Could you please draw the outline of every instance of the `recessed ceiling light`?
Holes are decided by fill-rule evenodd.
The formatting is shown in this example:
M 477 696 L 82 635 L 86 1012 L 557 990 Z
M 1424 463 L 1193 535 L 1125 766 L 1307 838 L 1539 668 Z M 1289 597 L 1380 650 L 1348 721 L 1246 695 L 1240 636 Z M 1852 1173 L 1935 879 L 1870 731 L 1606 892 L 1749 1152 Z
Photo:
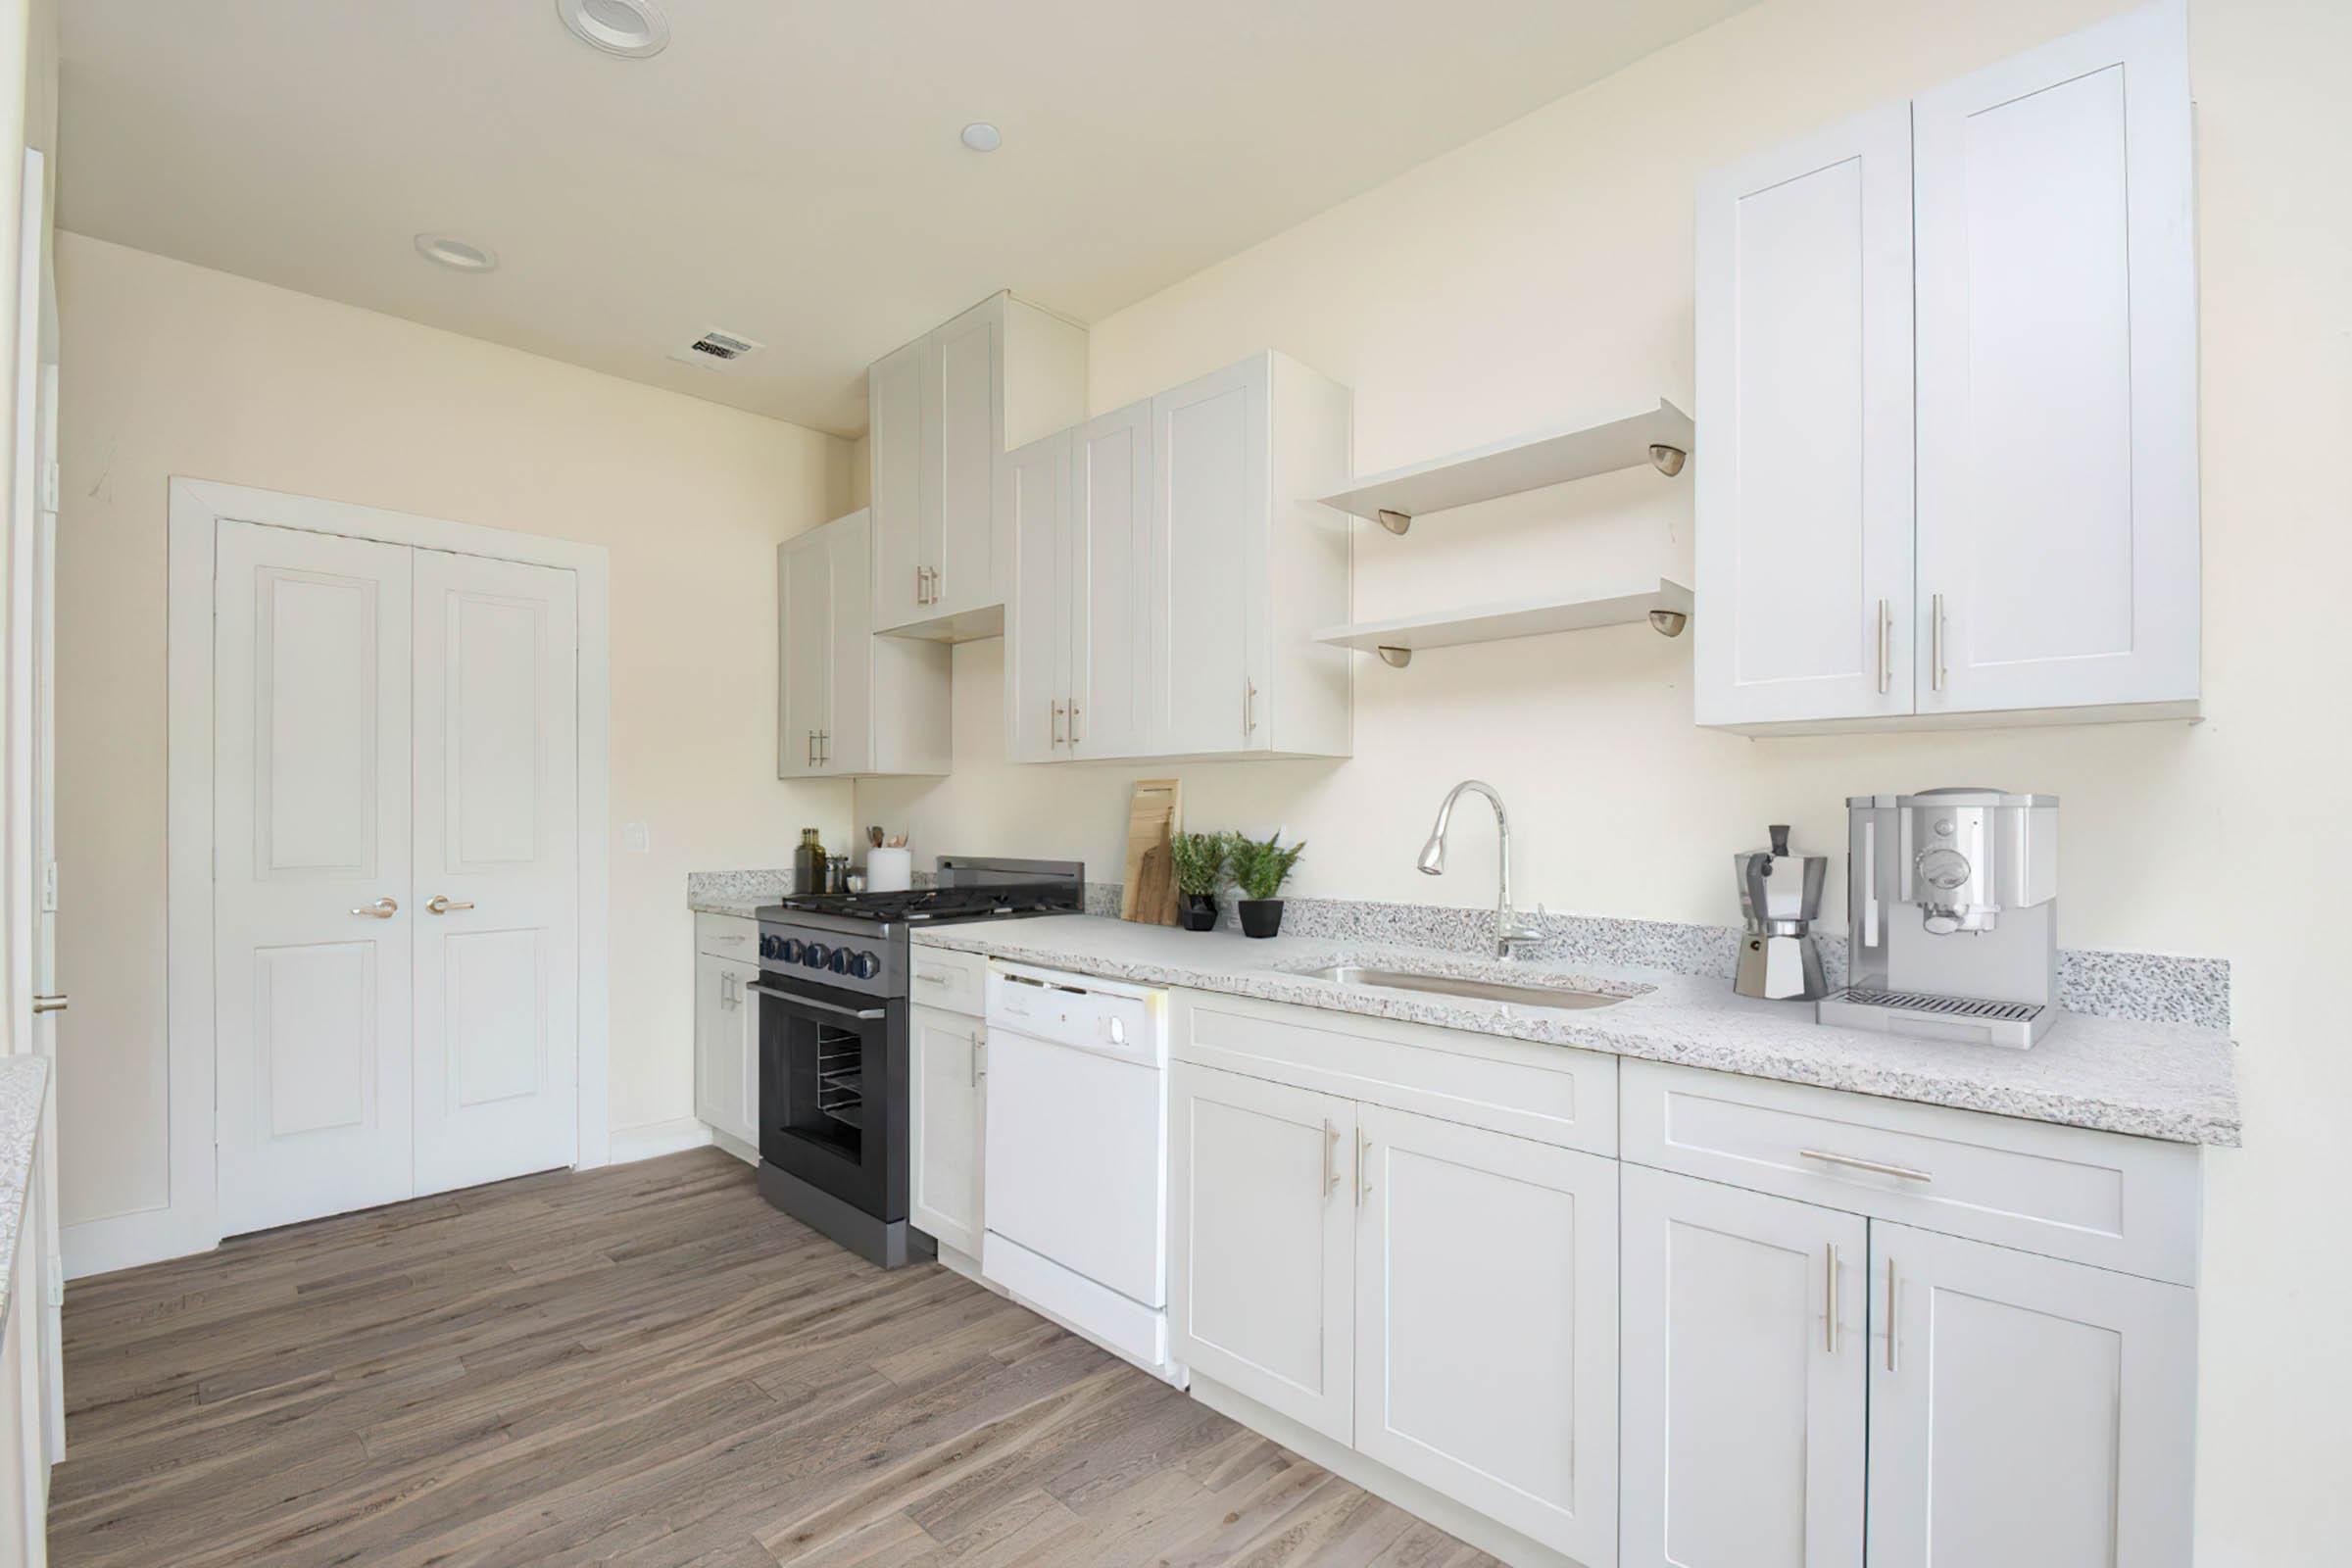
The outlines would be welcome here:
M 415 245 L 420 255 L 437 264 L 460 271 L 482 272 L 495 270 L 499 264 L 497 254 L 487 248 L 445 234 L 421 233 L 415 236 Z
M 995 124 L 983 121 L 965 124 L 960 133 L 962 145 L 976 152 L 986 153 L 996 151 L 1002 145 L 1002 134 Z
M 559 17 L 571 32 L 602 51 L 625 57 L 644 58 L 659 54 L 670 40 L 669 24 L 657 0 L 555 0 Z

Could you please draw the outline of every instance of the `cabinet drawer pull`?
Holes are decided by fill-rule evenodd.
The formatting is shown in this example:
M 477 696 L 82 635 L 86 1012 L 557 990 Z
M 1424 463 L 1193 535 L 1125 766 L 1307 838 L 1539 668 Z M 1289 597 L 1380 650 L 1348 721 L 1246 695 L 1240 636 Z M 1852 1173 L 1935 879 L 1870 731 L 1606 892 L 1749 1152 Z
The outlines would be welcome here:
M 1063 704 L 1058 700 L 1052 702 L 1052 744 L 1056 746 L 1064 744 L 1063 727 Z
M 1357 1184 L 1356 1200 L 1359 1207 L 1367 1200 L 1372 1189 L 1370 1154 L 1372 1151 L 1372 1140 L 1359 1130 L 1356 1141 L 1356 1156 Z
M 1834 1356 L 1838 1349 L 1838 1292 L 1840 1272 L 1838 1249 L 1834 1243 L 1827 1246 L 1825 1277 L 1826 1291 L 1825 1313 L 1825 1351 Z
M 916 971 L 912 977 L 919 983 L 944 986 L 949 983 L 949 978 L 945 973 L 928 971 Z
M 1811 1150 L 1799 1150 L 1799 1157 L 1820 1162 L 1921 1183 L 1933 1182 L 1932 1174 L 1924 1171 L 1857 1157 Z
M 1325 1140 L 1323 1192 L 1327 1199 L 1335 1192 L 1339 1181 L 1336 1159 L 1336 1150 L 1340 1134 L 1336 1125 L 1327 1118 L 1324 1123 Z
M 1878 628 L 1877 647 L 1878 668 L 1878 691 L 1882 694 L 1889 693 L 1891 682 L 1891 605 L 1888 599 L 1883 598 L 1878 601 Z
M 1948 680 L 1945 656 L 1946 634 L 1944 596 L 1938 593 L 1932 596 L 1931 620 L 1932 653 L 1931 663 L 1931 690 L 1940 693 L 1944 690 Z

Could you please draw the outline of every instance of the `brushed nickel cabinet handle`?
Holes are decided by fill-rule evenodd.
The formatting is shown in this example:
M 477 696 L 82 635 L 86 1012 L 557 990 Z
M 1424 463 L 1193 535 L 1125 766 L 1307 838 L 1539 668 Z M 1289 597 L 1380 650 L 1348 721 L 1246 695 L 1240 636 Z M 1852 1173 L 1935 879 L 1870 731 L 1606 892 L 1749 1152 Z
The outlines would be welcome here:
M 1882 694 L 1889 693 L 1891 684 L 1891 605 L 1889 599 L 1882 598 L 1878 601 L 1878 631 L 1877 646 L 1878 667 L 1878 691 Z
M 1894 1264 L 1890 1256 L 1887 1261 L 1886 1309 L 1886 1369 L 1889 1374 L 1898 1370 L 1896 1307 L 1896 1274 Z
M 1801 1158 L 1925 1184 L 1933 1181 L 1932 1174 L 1921 1170 L 1831 1152 L 1800 1149 L 1798 1153 Z
M 1324 1150 L 1324 1175 L 1323 1192 L 1327 1199 L 1335 1192 L 1339 1181 L 1339 1174 L 1336 1163 L 1336 1150 L 1340 1135 L 1338 1127 L 1327 1118 L 1324 1122 L 1325 1145 Z
M 455 910 L 471 910 L 476 906 L 472 901 L 453 901 L 442 895 L 436 895 L 425 905 L 426 910 L 438 916 Z
M 1065 744 L 1063 732 L 1063 704 L 1059 701 L 1054 701 L 1052 705 L 1053 723 L 1052 736 L 1052 744 L 1057 746 Z
M 1068 706 L 1068 743 L 1074 747 L 1079 741 L 1078 719 L 1079 715 L 1079 706 L 1073 699 Z
M 397 911 L 399 906 L 396 900 L 387 896 L 377 900 L 373 905 L 352 908 L 350 912 L 354 915 L 384 919 L 392 917 Z
M 1255 727 L 1254 709 L 1255 688 L 1253 682 L 1246 677 L 1245 682 L 1244 724 L 1245 736 L 1253 733 Z
M 1357 1189 L 1356 1200 L 1359 1208 L 1368 1198 L 1373 1187 L 1370 1171 L 1370 1156 L 1372 1150 L 1372 1141 L 1369 1136 L 1358 1130 L 1356 1145 Z
M 64 994 L 36 995 L 32 999 L 31 1009 L 34 1014 L 54 1013 L 67 1010 L 70 1004 L 70 997 Z
M 1838 1317 L 1839 1275 L 1839 1261 L 1837 1245 L 1831 1244 L 1827 1247 L 1825 1275 L 1826 1293 L 1825 1321 L 1825 1351 L 1834 1356 L 1838 1349 Z
M 1931 664 L 1931 690 L 1941 693 L 1948 683 L 1948 671 L 1946 665 L 1946 651 L 1947 633 L 1944 596 L 1938 593 L 1932 596 L 1931 621 L 1932 648 Z

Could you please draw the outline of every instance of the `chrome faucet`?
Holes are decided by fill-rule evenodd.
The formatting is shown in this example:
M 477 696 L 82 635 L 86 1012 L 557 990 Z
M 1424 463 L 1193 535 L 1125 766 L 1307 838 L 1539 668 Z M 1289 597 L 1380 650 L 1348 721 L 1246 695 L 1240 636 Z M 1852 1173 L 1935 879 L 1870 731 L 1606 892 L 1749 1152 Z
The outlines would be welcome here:
M 1494 808 L 1498 829 L 1499 885 L 1495 920 L 1495 956 L 1505 958 L 1516 956 L 1516 949 L 1544 941 L 1544 933 L 1535 920 L 1517 914 L 1511 907 L 1510 881 L 1510 834 L 1506 810 L 1496 790 L 1481 780 L 1469 779 L 1456 784 L 1445 799 L 1429 838 L 1419 857 L 1417 868 L 1426 875 L 1442 875 L 1445 869 L 1446 842 L 1451 812 L 1458 798 L 1466 791 L 1485 797 Z

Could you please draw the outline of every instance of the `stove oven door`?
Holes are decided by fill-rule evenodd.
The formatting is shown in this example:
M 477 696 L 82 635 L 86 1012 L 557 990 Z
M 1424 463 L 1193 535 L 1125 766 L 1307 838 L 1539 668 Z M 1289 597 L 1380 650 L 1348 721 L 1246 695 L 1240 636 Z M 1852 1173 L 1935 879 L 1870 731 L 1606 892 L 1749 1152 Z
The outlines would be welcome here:
M 762 1159 L 884 1221 L 903 1220 L 907 1213 L 906 1110 L 908 1097 L 906 1003 L 770 975 L 752 987 L 759 997 L 760 1152 Z

